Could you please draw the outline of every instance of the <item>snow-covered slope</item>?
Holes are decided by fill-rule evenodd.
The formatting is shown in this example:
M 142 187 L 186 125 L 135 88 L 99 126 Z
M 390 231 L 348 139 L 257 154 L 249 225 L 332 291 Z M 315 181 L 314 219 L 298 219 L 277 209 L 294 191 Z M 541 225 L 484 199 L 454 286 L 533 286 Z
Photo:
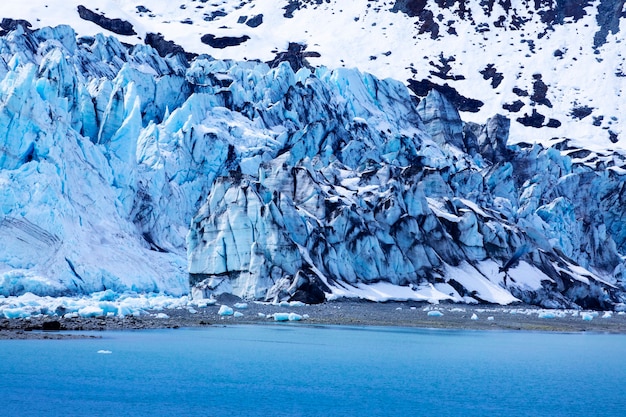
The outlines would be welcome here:
M 28 292 L 58 295 L 112 290 L 184 294 L 191 279 L 196 296 L 230 292 L 248 298 L 318 302 L 328 297 L 355 296 L 379 300 L 410 299 L 508 303 L 520 300 L 551 307 L 570 306 L 612 308 L 624 302 L 623 272 L 626 243 L 624 191 L 625 159 L 605 135 L 619 129 L 619 120 L 602 119 L 599 127 L 579 116 L 557 127 L 532 128 L 498 114 L 494 104 L 515 93 L 525 107 L 561 119 L 568 100 L 582 100 L 580 93 L 618 109 L 622 77 L 607 78 L 598 93 L 577 75 L 564 81 L 581 85 L 565 100 L 544 88 L 555 73 L 531 72 L 527 97 L 504 81 L 520 86 L 526 75 L 506 76 L 496 88 L 484 88 L 483 82 L 498 84 L 500 68 L 517 66 L 509 53 L 491 67 L 491 58 L 443 58 L 438 78 L 455 75 L 457 64 L 487 68 L 488 80 L 467 77 L 445 80 L 470 100 L 461 100 L 448 89 L 433 89 L 417 100 L 403 82 L 380 78 L 350 67 L 357 64 L 382 75 L 412 74 L 411 88 L 420 94 L 429 76 L 426 67 L 405 67 L 402 57 L 412 46 L 377 55 L 378 36 L 365 48 L 356 35 L 342 54 L 332 25 L 342 24 L 347 36 L 359 33 L 352 24 L 375 18 L 381 30 L 384 19 L 416 42 L 462 48 L 451 40 L 536 32 L 535 20 L 551 28 L 540 38 L 555 41 L 559 29 L 592 23 L 594 3 L 560 25 L 525 5 L 508 13 L 507 30 L 478 31 L 482 6 L 457 15 L 454 27 L 468 34 L 440 36 L 423 28 L 433 5 L 416 7 L 419 2 L 350 2 L 342 8 L 332 1 L 290 2 L 184 3 L 89 2 L 88 9 L 71 2 L 41 2 L 34 8 L 0 5 L 3 14 L 29 19 L 33 26 L 65 21 L 73 25 L 30 31 L 17 21 L 3 20 L 0 56 L 0 293 L 10 295 Z M 577 49 L 590 74 L 601 74 L 619 34 L 596 38 L 602 27 L 594 23 L 588 38 L 591 50 Z M 104 30 L 101 26 L 129 35 L 75 37 Z M 329 59 L 337 68 L 306 68 L 306 58 L 314 65 Z M 458 112 L 458 107 L 477 106 L 477 100 L 485 101 L 478 112 Z M 247 58 L 243 60 L 222 60 L 190 52 Z M 542 134 L 559 131 L 568 136 L 549 141 Z M 324 26 L 328 32 L 310 39 L 307 34 Z M 240 42 L 239 46 L 212 49 L 201 40 L 216 46 Z M 485 53 L 499 46 L 491 39 Z M 267 47 L 281 37 L 281 45 Z
M 442 86 L 462 104 L 463 119 L 480 123 L 498 112 L 512 119 L 512 142 L 546 142 L 553 138 L 567 137 L 575 140 L 575 145 L 595 150 L 620 149 L 626 133 L 620 108 L 624 100 L 625 73 L 623 48 L 625 12 L 623 0 L 537 1 L 492 1 L 350 0 L 222 0 L 218 1 L 182 0 L 176 2 L 132 0 L 92 0 L 88 2 L 73 0 L 29 0 L 26 5 L 21 2 L 4 2 L 0 7 L 0 17 L 28 20 L 35 27 L 69 24 L 81 35 L 93 35 L 111 27 L 124 43 L 141 43 L 157 32 L 193 54 L 207 53 L 218 59 L 258 59 L 269 62 L 291 42 L 307 44 L 307 51 L 319 54 L 309 58 L 311 63 L 332 68 L 355 67 L 381 78 L 389 77 L 411 83 L 415 92 L 423 96 L 433 83 Z M 104 21 L 92 22 L 87 12 L 79 14 L 78 6 L 82 5 L 95 14 L 128 22 L 129 27 Z

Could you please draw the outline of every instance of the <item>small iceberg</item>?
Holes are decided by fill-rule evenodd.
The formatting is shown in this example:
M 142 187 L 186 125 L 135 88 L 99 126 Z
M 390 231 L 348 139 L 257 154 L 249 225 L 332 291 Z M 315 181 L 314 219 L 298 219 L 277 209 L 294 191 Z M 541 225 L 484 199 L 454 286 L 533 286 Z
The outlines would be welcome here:
M 231 316 L 234 314 L 234 310 L 230 307 L 226 305 L 221 305 L 221 306 L 218 312 L 218 315 L 223 316 Z
M 440 317 L 444 315 L 441 311 L 435 310 L 434 311 L 430 311 L 426 314 L 430 317 Z
M 582 313 L 582 319 L 585 321 L 589 321 L 593 320 L 593 314 L 589 313 Z

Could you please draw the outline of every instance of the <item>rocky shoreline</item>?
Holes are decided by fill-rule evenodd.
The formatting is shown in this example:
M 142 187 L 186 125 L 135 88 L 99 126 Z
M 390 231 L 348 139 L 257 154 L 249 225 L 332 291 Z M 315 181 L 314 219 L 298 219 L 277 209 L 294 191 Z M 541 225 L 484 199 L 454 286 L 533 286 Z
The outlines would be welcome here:
M 26 318 L 0 319 L 0 339 L 55 339 L 100 337 L 92 331 L 193 328 L 220 325 L 255 324 L 274 324 L 279 318 L 288 321 L 287 314 L 292 313 L 292 323 L 297 320 L 298 325 L 390 326 L 441 329 L 576 332 L 626 333 L 626 313 L 584 312 L 569 310 L 546 310 L 526 305 L 504 306 L 488 305 L 432 304 L 416 302 L 395 302 L 377 303 L 359 300 L 338 300 L 316 305 L 249 303 L 243 303 L 233 298 L 206 306 L 148 311 L 136 316 L 75 317 L 42 315 Z M 236 306 L 232 315 L 219 315 L 221 305 Z

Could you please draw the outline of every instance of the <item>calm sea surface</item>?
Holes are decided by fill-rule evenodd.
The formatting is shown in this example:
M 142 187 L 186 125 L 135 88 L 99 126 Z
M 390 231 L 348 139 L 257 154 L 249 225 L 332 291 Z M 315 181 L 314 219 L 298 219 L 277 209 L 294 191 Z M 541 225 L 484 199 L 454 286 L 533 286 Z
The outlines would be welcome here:
M 0 341 L 0 415 L 9 416 L 423 416 L 626 416 L 626 335 L 453 331 L 382 328 L 317 327 L 297 325 L 268 325 L 103 333 L 100 340 L 18 340 Z

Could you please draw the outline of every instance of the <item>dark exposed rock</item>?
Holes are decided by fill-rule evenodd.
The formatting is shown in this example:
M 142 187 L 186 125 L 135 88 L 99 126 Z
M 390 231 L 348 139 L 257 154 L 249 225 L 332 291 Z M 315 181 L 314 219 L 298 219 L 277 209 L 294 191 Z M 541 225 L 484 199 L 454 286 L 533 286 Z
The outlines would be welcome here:
M 81 18 L 85 20 L 90 21 L 103 28 L 120 35 L 136 35 L 136 34 L 131 23 L 118 18 L 108 18 L 102 14 L 99 14 L 92 11 L 81 5 L 80 4 L 77 8 L 78 13 Z
M 430 60 L 429 64 L 437 69 L 437 71 L 430 71 L 430 74 L 444 80 L 463 80 L 466 78 L 462 75 L 449 75 L 452 68 L 449 63 L 456 61 L 456 58 L 452 56 L 448 57 L 444 57 L 442 52 L 439 57 L 440 65 Z
M 221 17 L 227 16 L 227 13 L 221 10 L 217 10 L 213 11 L 209 14 L 205 14 L 203 18 L 203 20 L 208 21 L 213 21 Z
M 246 23 L 245 24 L 250 27 L 255 28 L 259 26 L 263 23 L 263 14 L 259 14 L 246 21 Z
M 593 112 L 593 108 L 588 106 L 579 106 L 575 107 L 571 110 L 570 115 L 573 118 L 580 120 L 588 116 Z
M 542 127 L 545 120 L 545 116 L 537 112 L 534 108 L 530 117 L 527 113 L 522 117 L 516 119 L 518 122 L 527 127 L 533 127 L 538 128 Z
M 396 0 L 392 9 L 390 10 L 393 12 L 401 12 L 405 14 L 410 17 L 415 17 L 419 16 L 424 11 L 427 4 L 427 0 Z
M 489 64 L 479 73 L 483 75 L 483 79 L 487 80 L 491 79 L 491 86 L 496 89 L 501 83 L 503 81 L 504 77 L 503 73 L 498 72 L 494 65 L 495 64 Z
M 428 10 L 424 10 L 420 15 L 420 21 L 416 22 L 416 24 L 419 24 L 419 34 L 430 33 L 430 37 L 435 40 L 439 35 L 439 25 L 435 22 L 433 13 Z
M 411 91 L 419 97 L 425 97 L 433 89 L 438 91 L 446 97 L 459 111 L 478 112 L 484 104 L 483 102 L 475 99 L 468 98 L 463 96 L 455 89 L 447 84 L 439 85 L 427 79 L 419 81 L 410 79 L 412 80 L 408 80 L 408 86 Z
M 176 54 L 181 53 L 185 54 L 185 50 L 179 45 L 178 45 L 172 41 L 166 41 L 162 34 L 148 33 L 145 38 L 145 43 L 151 46 L 158 52 L 161 57 L 164 57 L 171 54 Z
M 531 100 L 538 104 L 548 106 L 546 107 L 552 108 L 551 102 L 547 99 L 546 95 L 548 90 L 548 86 L 543 82 L 541 74 L 534 74 L 533 77 L 535 81 L 533 83 L 533 93 L 531 96 Z
M 535 9 L 543 9 L 539 11 L 542 21 L 550 26 L 563 24 L 566 17 L 572 18 L 576 21 L 587 15 L 585 8 L 590 5 L 590 1 L 586 0 L 563 0 L 555 2 L 551 0 L 535 0 Z
M 521 100 L 517 100 L 512 103 L 506 103 L 502 105 L 503 109 L 507 110 L 514 113 L 519 112 L 524 105 L 524 104 Z
M 267 63 L 271 68 L 277 67 L 281 62 L 285 61 L 289 63 L 294 72 L 304 67 L 311 68 L 312 67 L 306 58 L 311 57 L 320 57 L 320 53 L 304 50 L 308 47 L 303 44 L 293 42 L 289 42 L 288 49 L 286 52 L 281 52 L 277 53 L 275 58 Z
M 517 87 L 514 87 L 512 91 L 515 94 L 520 97 L 526 97 L 529 95 L 528 91 L 521 89 Z
M 61 324 L 58 320 L 54 320 L 52 321 L 47 321 L 42 323 L 42 330 L 47 331 L 57 331 L 61 330 Z
M 619 32 L 620 23 L 620 19 L 626 17 L 626 12 L 623 11 L 626 0 L 601 0 L 598 6 L 596 17 L 596 20 L 600 28 L 594 37 L 594 48 L 598 48 L 605 43 L 609 32 L 615 34 Z
M 30 32 L 31 23 L 23 19 L 19 19 L 3 18 L 0 24 L 0 28 L 3 30 L 0 30 L 0 36 L 4 36 L 7 33 L 14 30 L 20 25 L 26 32 Z
M 299 10 L 302 4 L 299 0 L 289 0 L 288 4 L 282 8 L 286 11 L 285 12 L 283 16 L 286 18 L 293 18 L 293 13 L 297 10 Z
M 206 44 L 214 48 L 221 49 L 233 46 L 237 46 L 245 42 L 251 38 L 246 35 L 239 37 L 217 37 L 211 34 L 206 34 L 201 37 L 201 41 Z
M 562 125 L 560 121 L 556 119 L 550 118 L 547 124 L 546 123 L 546 127 L 553 128 L 557 128 L 561 126 Z

